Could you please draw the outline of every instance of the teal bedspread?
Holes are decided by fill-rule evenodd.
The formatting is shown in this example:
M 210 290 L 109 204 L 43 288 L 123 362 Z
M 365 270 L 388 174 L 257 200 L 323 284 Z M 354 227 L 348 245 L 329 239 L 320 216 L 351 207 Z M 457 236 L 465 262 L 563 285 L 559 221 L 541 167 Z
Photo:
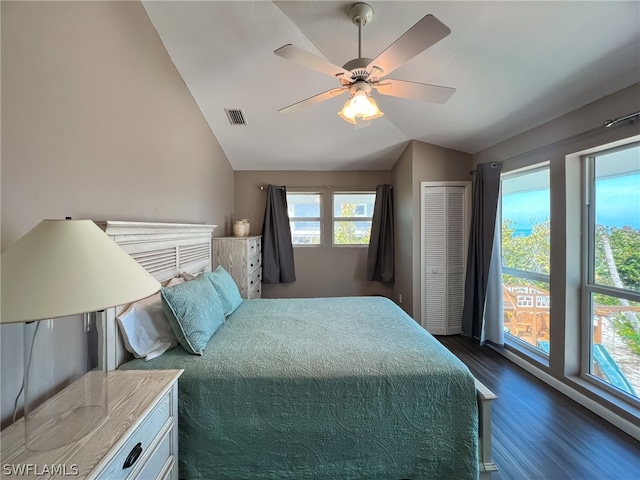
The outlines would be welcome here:
M 179 381 L 179 477 L 190 479 L 278 479 L 386 479 L 476 479 L 478 475 L 477 440 L 477 409 L 474 379 L 464 364 L 387 298 L 377 297 L 345 297 L 341 298 L 245 300 L 214 335 L 202 356 L 189 355 L 180 346 L 149 362 L 136 359 L 120 367 L 126 369 L 186 369 Z

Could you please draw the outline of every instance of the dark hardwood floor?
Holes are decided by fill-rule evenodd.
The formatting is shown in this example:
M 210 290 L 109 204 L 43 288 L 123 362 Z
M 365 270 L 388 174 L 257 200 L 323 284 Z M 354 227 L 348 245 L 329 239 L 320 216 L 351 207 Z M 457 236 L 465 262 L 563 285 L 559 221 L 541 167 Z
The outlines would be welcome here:
M 438 340 L 463 361 L 474 375 L 499 397 L 492 403 L 492 456 L 500 471 L 491 474 L 491 480 L 640 480 L 640 442 L 615 427 L 527 372 L 488 347 L 481 347 L 462 336 L 438 336 Z

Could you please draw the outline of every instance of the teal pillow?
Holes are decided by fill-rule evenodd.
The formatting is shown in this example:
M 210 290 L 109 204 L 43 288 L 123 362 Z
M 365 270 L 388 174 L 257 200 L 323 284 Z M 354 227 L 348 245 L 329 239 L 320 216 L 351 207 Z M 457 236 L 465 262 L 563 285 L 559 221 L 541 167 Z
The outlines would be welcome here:
M 189 352 L 193 354 L 201 355 L 215 331 L 224 323 L 225 317 L 220 299 L 211 282 L 205 277 L 201 275 L 193 280 L 170 287 L 161 288 L 161 294 L 163 310 L 180 344 Z
M 222 266 L 218 266 L 214 272 L 206 272 L 204 275 L 210 280 L 218 294 L 222 303 L 225 317 L 229 315 L 239 307 L 242 302 L 242 299 L 238 288 L 235 282 L 231 276 Z

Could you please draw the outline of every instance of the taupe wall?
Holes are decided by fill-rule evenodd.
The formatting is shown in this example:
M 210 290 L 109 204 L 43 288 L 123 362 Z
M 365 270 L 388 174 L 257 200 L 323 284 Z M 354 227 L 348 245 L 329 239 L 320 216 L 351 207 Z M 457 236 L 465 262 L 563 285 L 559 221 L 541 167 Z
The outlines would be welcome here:
M 139 2 L 3 2 L 1 6 L 1 61 L 2 127 L 1 205 L 2 249 L 15 241 L 45 218 L 78 218 L 212 223 L 228 226 L 233 214 L 233 170 L 182 80 Z M 2 421 L 5 425 L 22 379 L 22 324 L 0 326 L 1 352 Z M 221 235 L 227 232 L 221 227 L 214 234 Z
M 461 181 L 470 180 L 470 171 L 472 167 L 472 156 L 465 153 L 413 140 L 393 167 L 392 173 L 396 198 L 399 202 L 400 210 L 396 217 L 398 243 L 401 247 L 396 259 L 396 267 L 403 275 L 395 281 L 394 297 L 397 301 L 402 294 L 403 299 L 402 306 L 416 321 L 420 321 L 421 284 L 420 273 L 420 182 L 425 181 Z
M 394 299 L 409 315 L 413 317 L 413 238 L 414 212 L 415 208 L 413 204 L 413 170 L 412 166 L 414 142 L 410 142 L 394 165 L 392 172 L 392 182 L 394 193 L 394 208 L 395 228 L 394 232 L 395 260 L 395 279 L 393 293 Z M 402 294 L 402 302 L 399 301 Z
M 640 109 L 640 83 L 637 83 L 558 118 L 522 133 L 473 155 L 474 166 L 480 163 L 509 160 L 508 167 L 512 169 L 534 162 L 538 159 L 548 159 L 550 155 L 567 154 L 616 140 L 626 135 L 632 135 L 615 128 L 601 129 L 598 133 L 594 133 L 577 138 L 567 142 L 566 139 L 602 126 L 604 120 L 620 117 L 636 112 Z M 636 129 L 640 122 L 635 122 Z
M 630 138 L 640 139 L 640 122 L 622 124 L 616 127 L 593 129 L 601 126 L 605 120 L 627 115 L 640 110 L 640 82 L 549 122 L 507 140 L 474 155 L 474 164 L 492 161 L 503 161 L 503 173 L 545 161 L 550 162 L 551 238 L 550 265 L 551 322 L 550 329 L 552 347 L 548 365 L 533 360 L 537 376 L 541 373 L 551 375 L 542 379 L 571 396 L 572 392 L 578 392 L 594 401 L 583 404 L 616 424 L 618 417 L 637 425 L 637 419 L 629 410 L 621 407 L 622 403 L 607 401 L 596 395 L 580 377 L 580 337 L 582 326 L 580 307 L 581 263 L 581 177 L 580 156 L 602 146 L 613 147 Z M 605 406 L 604 411 L 593 406 Z
M 261 234 L 266 200 L 266 191 L 262 191 L 259 187 L 271 184 L 293 187 L 323 187 L 316 190 L 324 193 L 324 244 L 319 247 L 294 247 L 294 258 L 296 270 L 296 281 L 288 284 L 263 285 L 263 297 L 270 298 L 295 297 L 318 297 L 380 294 L 392 298 L 392 286 L 366 280 L 367 247 L 333 247 L 327 232 L 331 232 L 331 193 L 343 187 L 358 187 L 374 189 L 377 184 L 391 183 L 391 175 L 389 171 L 342 171 L 338 172 L 324 171 L 235 171 L 235 218 L 250 218 L 252 233 Z

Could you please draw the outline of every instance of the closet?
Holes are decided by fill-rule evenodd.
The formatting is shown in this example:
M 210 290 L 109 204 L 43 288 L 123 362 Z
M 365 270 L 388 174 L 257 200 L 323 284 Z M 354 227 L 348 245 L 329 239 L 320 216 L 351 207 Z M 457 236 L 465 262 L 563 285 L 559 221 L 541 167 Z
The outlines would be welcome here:
M 471 189 L 470 182 L 420 182 L 421 202 L 421 325 L 429 332 L 436 335 L 454 335 L 462 332 L 462 317 L 466 263 L 470 222 L 471 202 Z

